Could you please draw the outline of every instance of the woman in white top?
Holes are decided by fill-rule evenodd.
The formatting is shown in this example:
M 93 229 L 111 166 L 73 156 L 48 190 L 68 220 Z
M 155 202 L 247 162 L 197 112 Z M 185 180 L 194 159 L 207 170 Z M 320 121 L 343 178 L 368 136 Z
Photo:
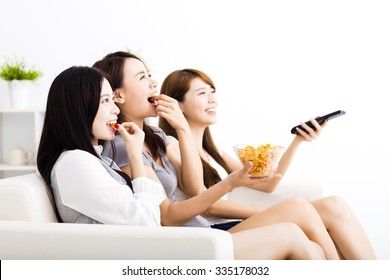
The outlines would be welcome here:
M 47 101 L 46 113 L 37 158 L 38 169 L 46 184 L 53 195 L 59 220 L 68 223 L 93 223 L 160 226 L 160 210 L 159 206 L 165 199 L 165 194 L 162 187 L 144 176 L 143 166 L 137 163 L 140 159 L 140 152 L 144 136 L 142 131 L 133 123 L 118 125 L 117 130 L 125 136 L 127 141 L 128 155 L 134 162 L 133 169 L 133 181 L 125 174 L 109 159 L 101 156 L 101 149 L 102 140 L 109 140 L 114 138 L 116 128 L 109 125 L 115 124 L 119 110 L 114 104 L 111 87 L 100 71 L 87 67 L 71 67 L 57 76 L 51 85 Z
M 119 110 L 115 104 L 112 89 L 103 72 L 89 67 L 72 67 L 65 70 L 57 76 L 51 85 L 47 101 L 46 114 L 37 159 L 38 169 L 50 191 L 52 191 L 60 219 L 64 222 L 75 223 L 94 223 L 160 226 L 163 220 L 178 224 L 204 211 L 213 203 L 240 183 L 243 177 L 247 179 L 251 164 L 229 176 L 229 178 L 193 200 L 193 206 L 180 216 L 182 220 L 173 221 L 170 217 L 178 210 L 177 205 L 169 202 L 161 185 L 147 178 L 141 155 L 144 138 L 144 132 L 133 122 L 116 123 Z M 322 252 L 318 245 L 308 239 L 299 228 L 292 224 L 280 224 L 246 231 L 239 234 L 233 234 L 235 257 L 249 259 L 322 259 Z M 113 140 L 116 132 L 122 135 L 128 158 L 131 163 L 132 182 L 128 175 L 120 171 L 116 164 L 101 155 L 103 140 Z
M 169 96 L 178 101 L 179 105 L 189 124 L 203 167 L 203 181 L 199 182 L 193 181 L 185 185 L 182 191 L 190 197 L 197 195 L 218 182 L 225 176 L 216 171 L 221 169 L 229 173 L 241 168 L 242 164 L 228 154 L 220 151 L 214 143 L 210 131 L 209 126 L 216 122 L 217 99 L 214 83 L 205 73 L 195 69 L 176 70 L 168 75 L 161 86 L 161 93 Z M 324 198 L 311 202 L 318 213 L 337 248 L 341 258 L 350 259 L 376 259 L 375 254 L 365 233 L 352 211 L 342 198 L 333 196 Z M 269 224 L 269 220 L 272 220 L 269 211 L 272 207 L 237 204 L 220 201 L 207 210 L 210 216 L 227 217 L 225 213 L 230 213 L 230 217 L 239 218 L 250 218 L 257 212 L 263 213 L 263 224 Z M 317 130 L 312 129 L 304 123 L 300 124 L 309 132 L 298 129 L 298 133 L 281 158 L 276 172 L 283 176 L 287 170 L 295 153 L 302 142 L 315 140 L 319 135 L 324 125 L 320 126 L 314 119 L 310 121 Z M 278 211 L 273 212 L 274 220 L 295 222 L 303 229 L 305 222 L 299 211 L 280 206 Z M 255 189 L 271 193 L 277 186 L 282 177 L 257 185 Z M 167 135 L 177 137 L 175 129 L 164 118 L 160 118 L 160 126 Z

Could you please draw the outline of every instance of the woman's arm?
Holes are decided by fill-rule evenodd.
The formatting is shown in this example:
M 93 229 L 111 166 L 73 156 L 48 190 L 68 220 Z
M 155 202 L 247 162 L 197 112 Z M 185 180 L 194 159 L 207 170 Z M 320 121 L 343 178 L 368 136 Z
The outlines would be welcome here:
M 161 184 L 161 183 L 153 169 L 150 166 L 144 165 L 144 167 L 146 171 L 146 177 L 153 180 L 154 181 Z M 125 165 L 121 167 L 121 170 L 127 174 L 130 178 L 132 178 L 131 167 L 130 165 Z
M 310 127 L 305 123 L 301 123 L 301 126 L 306 129 L 308 133 L 304 132 L 304 130 L 297 128 L 298 133 L 293 139 L 291 143 L 283 154 L 279 162 L 278 167 L 276 171 L 277 173 L 283 175 L 280 179 L 271 181 L 266 184 L 259 189 L 265 192 L 273 192 L 279 184 L 281 179 L 284 175 L 287 171 L 301 143 L 305 141 L 310 142 L 318 138 L 323 128 L 327 124 L 326 120 L 321 126 L 315 119 L 311 119 L 312 124 L 316 128 L 315 130 Z
M 215 185 L 215 188 L 205 191 L 200 194 L 189 199 L 172 204 L 168 201 L 164 201 L 161 205 L 160 209 L 161 213 L 161 221 L 162 225 L 169 226 L 177 226 L 182 225 L 198 215 L 200 215 L 210 207 L 214 203 L 227 193 L 233 189 L 232 183 L 228 179 Z
M 167 226 L 180 226 L 192 219 L 196 216 L 202 214 L 206 211 L 213 215 L 215 210 L 217 214 L 224 213 L 231 218 L 248 218 L 256 212 L 264 209 L 263 207 L 257 206 L 252 207 L 231 201 L 224 202 L 219 199 L 233 188 L 242 185 L 251 180 L 248 175 L 251 165 L 250 165 L 235 172 L 219 183 L 195 196 L 184 201 L 178 202 L 171 204 L 167 198 L 160 204 L 161 220 L 162 225 Z M 146 166 L 149 178 L 154 178 L 158 182 L 158 178 L 152 168 Z M 121 169 L 125 172 L 129 170 L 129 166 L 125 166 Z M 263 178 L 256 181 L 265 181 L 271 178 Z M 225 207 L 227 202 L 230 207 Z M 230 210 L 225 210 L 230 208 Z
M 187 121 L 180 108 L 177 101 L 174 99 L 165 95 L 160 95 L 156 97 L 158 103 L 157 110 L 159 116 L 166 119 L 176 131 L 178 139 L 170 137 L 170 143 L 167 147 L 167 156 L 171 163 L 175 166 L 178 175 L 179 187 L 186 193 L 195 194 L 202 190 L 203 186 L 203 169 L 197 148 L 194 141 L 192 133 Z
M 142 159 L 142 153 L 143 145 L 145 134 L 135 123 L 131 122 L 126 122 L 119 125 L 117 131 L 122 135 L 127 155 L 128 159 L 132 163 L 129 170 L 129 176 L 134 179 L 140 177 L 146 177 L 147 173 Z
M 160 212 L 161 210 L 161 220 L 163 225 L 177 226 L 183 224 L 194 217 L 203 213 L 218 201 L 223 196 L 236 187 L 247 184 L 251 181 L 264 182 L 273 179 L 273 177 L 277 177 L 280 175 L 273 175 L 267 178 L 259 178 L 253 179 L 249 177 L 248 173 L 253 164 L 249 164 L 241 169 L 232 173 L 226 178 L 212 187 L 195 196 L 183 201 L 177 202 L 173 204 L 169 204 L 168 201 L 164 201 L 161 205 Z M 248 212 L 239 214 L 250 216 Z M 259 211 L 264 208 L 259 208 L 254 211 Z
M 290 144 L 283 154 L 280 160 L 277 168 L 276 173 L 281 174 L 282 177 L 274 180 L 271 180 L 263 184 L 258 184 L 254 189 L 265 192 L 270 193 L 274 191 L 280 182 L 282 178 L 287 171 L 301 143 L 305 141 L 309 142 L 314 140 L 318 138 L 323 128 L 327 122 L 325 122 L 321 125 L 314 119 L 310 120 L 316 128 L 316 130 L 314 130 L 304 123 L 300 123 L 308 132 L 307 134 L 302 130 L 298 128 L 298 134 L 295 136 Z M 221 155 L 231 170 L 237 170 L 241 163 L 225 153 Z
M 220 199 L 205 211 L 204 214 L 205 216 L 225 218 L 228 219 L 245 219 L 250 217 L 257 213 L 262 211 L 268 208 L 269 206 L 256 205 L 252 204 L 242 203 L 230 200 Z
M 175 168 L 178 176 L 179 187 L 186 195 L 191 197 L 196 195 L 200 193 L 206 189 L 203 182 L 203 169 L 198 152 L 195 148 L 195 153 L 187 153 L 188 145 L 185 149 L 183 141 L 179 141 L 173 137 L 168 136 L 171 143 L 167 147 L 167 158 Z M 184 162 L 188 164 L 183 165 Z

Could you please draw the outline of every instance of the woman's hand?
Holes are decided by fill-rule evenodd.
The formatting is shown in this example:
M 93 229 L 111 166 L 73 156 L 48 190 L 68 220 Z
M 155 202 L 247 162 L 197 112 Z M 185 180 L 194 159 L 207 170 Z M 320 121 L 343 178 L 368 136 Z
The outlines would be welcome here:
M 170 97 L 166 95 L 162 94 L 163 95 L 159 95 L 155 96 L 155 100 L 156 100 L 158 104 L 156 108 L 158 116 L 159 116 L 167 120 L 167 121 L 175 130 L 184 129 L 189 129 L 189 127 L 186 119 L 182 112 L 176 99 Z
M 126 147 L 127 152 L 129 157 L 134 156 L 138 156 L 142 154 L 143 145 L 144 141 L 145 135 L 144 131 L 139 128 L 134 122 L 125 122 L 121 124 L 120 124 L 117 130 L 122 136 L 124 140 Z
M 250 177 L 249 172 L 253 166 L 253 162 L 247 162 L 245 166 L 241 169 L 231 173 L 229 175 L 226 179 L 229 180 L 233 188 L 244 186 L 251 187 L 257 189 L 259 189 L 255 186 L 263 184 L 270 181 L 276 180 L 281 178 L 281 174 L 274 174 L 264 177 Z
M 310 121 L 313 125 L 316 128 L 314 129 L 312 128 L 306 124 L 301 122 L 300 125 L 308 132 L 306 132 L 298 127 L 297 128 L 297 133 L 298 131 L 296 138 L 301 141 L 306 141 L 310 142 L 317 139 L 320 135 L 322 130 L 325 126 L 327 123 L 327 121 L 326 121 L 320 125 L 315 119 L 311 119 Z

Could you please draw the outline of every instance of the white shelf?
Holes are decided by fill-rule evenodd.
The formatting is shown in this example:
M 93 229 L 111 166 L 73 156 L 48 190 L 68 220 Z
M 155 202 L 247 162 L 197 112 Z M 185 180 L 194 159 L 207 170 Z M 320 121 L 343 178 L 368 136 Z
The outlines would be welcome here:
M 32 113 L 39 112 L 44 113 L 45 111 L 45 109 L 43 108 L 28 108 L 24 109 L 14 108 L 0 108 L 0 113 Z
M 2 163 L 0 163 L 0 170 L 7 171 L 32 171 L 36 170 L 36 166 L 34 165 L 17 165 L 19 166 L 13 165 Z
M 0 108 L 0 178 L 10 176 L 16 172 L 13 171 L 22 172 L 30 172 L 36 170 L 36 155 L 40 139 L 45 113 L 45 109 L 41 108 L 28 108 L 24 109 L 14 108 Z M 8 164 L 8 152 L 17 146 L 20 146 L 31 152 L 32 158 L 27 165 L 12 165 Z

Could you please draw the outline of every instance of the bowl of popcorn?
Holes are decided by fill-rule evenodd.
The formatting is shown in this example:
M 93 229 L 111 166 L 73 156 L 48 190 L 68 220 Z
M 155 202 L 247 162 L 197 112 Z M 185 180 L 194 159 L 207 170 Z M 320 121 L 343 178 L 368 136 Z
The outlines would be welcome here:
M 249 161 L 253 162 L 253 166 L 249 172 L 250 177 L 263 177 L 268 176 L 272 174 L 276 171 L 280 159 L 285 149 L 283 146 L 274 145 L 267 143 L 269 144 L 253 145 L 237 145 L 233 146 L 233 148 L 241 162 L 245 165 Z

